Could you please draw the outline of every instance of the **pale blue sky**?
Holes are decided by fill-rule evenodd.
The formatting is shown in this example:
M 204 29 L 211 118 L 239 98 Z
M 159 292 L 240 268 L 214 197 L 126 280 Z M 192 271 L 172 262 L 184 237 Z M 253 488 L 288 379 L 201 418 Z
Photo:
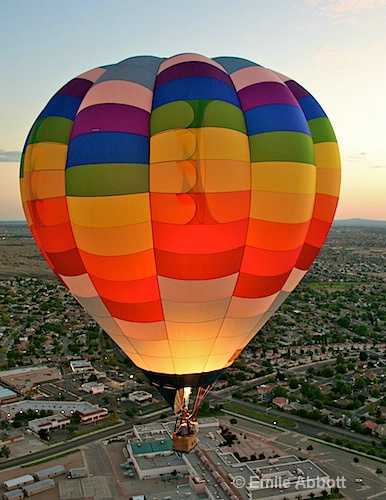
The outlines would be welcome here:
M 315 96 L 327 113 L 335 129 L 341 150 L 343 169 L 343 186 L 338 218 L 356 217 L 386 219 L 386 142 L 385 137 L 386 89 L 386 0 L 198 0 L 191 2 L 170 0 L 0 0 L 1 17 L 0 46 L 1 79 L 0 86 L 0 220 L 23 218 L 19 200 L 17 178 L 18 164 L 10 161 L 17 158 L 32 123 L 51 96 L 64 84 L 76 75 L 94 67 L 115 62 L 131 56 L 145 54 L 168 56 L 183 52 L 197 52 L 208 56 L 233 55 L 247 58 L 294 78 Z

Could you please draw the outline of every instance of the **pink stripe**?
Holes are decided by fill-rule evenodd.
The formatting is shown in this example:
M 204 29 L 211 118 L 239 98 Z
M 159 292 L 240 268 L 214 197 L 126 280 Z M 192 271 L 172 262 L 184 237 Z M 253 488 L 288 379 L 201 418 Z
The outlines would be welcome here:
M 101 76 L 105 73 L 106 70 L 102 68 L 95 68 L 80 75 L 76 78 L 88 79 L 87 80 L 94 82 Z
M 78 110 L 78 114 L 83 109 L 93 105 L 110 103 L 125 104 L 137 107 L 146 111 L 151 112 L 153 94 L 152 91 L 143 86 L 136 83 L 119 80 L 108 80 L 94 85 L 89 91 L 82 102 Z
M 254 66 L 244 68 L 232 73 L 231 78 L 237 91 L 238 91 L 246 87 L 257 83 L 268 82 L 276 82 L 284 85 L 282 81 L 274 72 L 262 67 Z

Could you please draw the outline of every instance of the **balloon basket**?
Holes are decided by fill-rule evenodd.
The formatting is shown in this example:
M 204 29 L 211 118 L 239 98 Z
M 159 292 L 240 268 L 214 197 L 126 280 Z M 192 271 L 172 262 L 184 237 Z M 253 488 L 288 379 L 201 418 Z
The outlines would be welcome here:
M 193 434 L 185 436 L 181 436 L 177 435 L 174 434 L 172 438 L 172 447 L 173 451 L 181 452 L 184 453 L 188 453 L 196 446 L 198 442 L 197 435 Z

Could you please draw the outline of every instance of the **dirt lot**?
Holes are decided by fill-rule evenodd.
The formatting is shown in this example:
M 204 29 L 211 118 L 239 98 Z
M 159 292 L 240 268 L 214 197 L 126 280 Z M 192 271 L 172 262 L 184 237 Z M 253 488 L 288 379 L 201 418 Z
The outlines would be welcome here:
M 9 223 L 5 224 L 0 222 L 0 278 L 7 278 L 16 276 L 43 277 L 47 279 L 56 279 L 54 274 L 42 256 L 32 236 L 26 223 Z
M 68 471 L 73 468 L 84 467 L 83 457 L 81 452 L 76 452 L 78 453 L 71 454 L 56 460 L 52 460 L 48 462 L 42 463 L 39 465 L 23 467 L 17 467 L 0 472 L 0 484 L 2 485 L 4 481 L 26 474 L 32 474 L 45 469 L 58 465 L 63 465 L 66 469 Z M 55 488 L 39 494 L 33 497 L 40 500 L 60 500 L 58 482 L 64 480 L 67 475 L 61 475 L 54 478 L 56 484 Z M 1 487 L 0 491 L 4 491 L 2 487 Z

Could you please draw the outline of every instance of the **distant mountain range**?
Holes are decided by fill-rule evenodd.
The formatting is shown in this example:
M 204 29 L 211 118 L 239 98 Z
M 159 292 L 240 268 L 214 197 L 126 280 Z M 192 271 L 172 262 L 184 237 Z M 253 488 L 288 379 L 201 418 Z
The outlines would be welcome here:
M 375 227 L 379 227 L 386 228 L 386 221 L 376 220 L 372 220 L 356 218 L 352 218 L 354 219 L 334 220 L 333 225 L 333 227 L 369 227 L 367 228 Z
M 334 220 L 333 227 L 379 227 L 386 228 L 386 221 L 378 220 L 372 220 L 356 218 L 352 218 L 354 219 Z M 27 225 L 26 221 L 0 221 L 0 224 L 15 225 Z

